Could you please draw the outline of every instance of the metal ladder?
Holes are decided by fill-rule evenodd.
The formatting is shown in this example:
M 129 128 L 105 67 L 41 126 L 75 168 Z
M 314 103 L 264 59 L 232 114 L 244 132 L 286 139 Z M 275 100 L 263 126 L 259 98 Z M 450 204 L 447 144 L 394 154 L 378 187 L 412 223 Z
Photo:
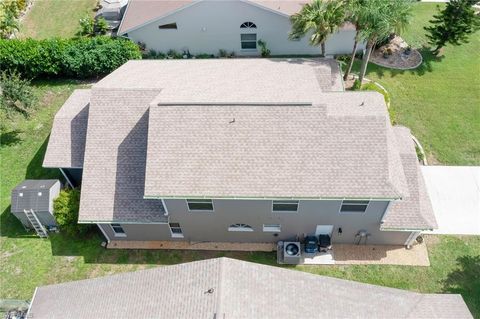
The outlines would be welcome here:
M 32 226 L 35 230 L 38 236 L 42 238 L 47 238 L 48 234 L 46 230 L 39 220 L 35 213 L 32 209 L 28 210 L 24 210 L 24 212 L 28 220 Z

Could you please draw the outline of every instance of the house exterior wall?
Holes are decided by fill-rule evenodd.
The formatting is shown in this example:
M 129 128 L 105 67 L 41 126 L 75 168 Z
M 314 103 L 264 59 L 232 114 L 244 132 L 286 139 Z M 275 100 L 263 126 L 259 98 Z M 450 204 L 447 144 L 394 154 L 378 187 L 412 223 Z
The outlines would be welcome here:
M 81 185 L 83 169 L 81 168 L 62 168 L 62 169 L 72 183 L 74 187 L 77 187 Z
M 292 41 L 287 38 L 291 28 L 289 17 L 240 1 L 202 1 L 132 31 L 128 31 L 127 35 L 132 41 L 145 43 L 147 48 L 163 52 L 174 49 L 180 52 L 188 50 L 193 54 L 205 53 L 210 54 L 218 54 L 219 49 L 223 49 L 229 52 L 234 51 L 236 55 L 259 55 L 261 50 L 241 50 L 240 33 L 257 33 L 257 38 L 266 41 L 272 55 L 320 55 L 320 48 L 309 45 L 307 36 L 298 41 Z M 350 54 L 353 47 L 353 40 L 356 33 L 353 29 L 332 34 L 326 44 L 327 54 Z M 258 29 L 241 29 L 240 25 L 247 21 L 255 23 Z M 176 23 L 179 29 L 158 29 L 159 25 L 169 24 Z M 361 50 L 365 47 L 361 43 L 357 49 Z
M 288 213 L 272 212 L 272 202 L 268 200 L 213 200 L 214 212 L 189 212 L 185 200 L 165 200 L 170 222 L 179 223 L 184 235 L 184 239 L 172 238 L 168 224 L 122 224 L 127 237 L 115 237 L 110 225 L 101 225 L 111 239 L 120 240 L 174 240 L 228 242 L 276 242 L 280 240 L 294 240 L 310 234 L 315 234 L 316 225 L 333 225 L 332 242 L 354 244 L 356 234 L 361 230 L 365 230 L 371 235 L 368 239 L 368 244 L 394 244 L 403 245 L 411 232 L 387 232 L 379 230 L 381 219 L 388 205 L 388 201 L 371 201 L 366 213 L 339 213 L 341 201 L 325 200 L 304 200 L 300 201 L 298 212 Z M 229 226 L 237 223 L 248 224 L 253 228 L 254 232 L 232 232 L 227 230 Z M 263 224 L 281 224 L 281 232 L 276 236 L 271 232 L 263 232 Z M 338 233 L 341 227 L 342 232 Z

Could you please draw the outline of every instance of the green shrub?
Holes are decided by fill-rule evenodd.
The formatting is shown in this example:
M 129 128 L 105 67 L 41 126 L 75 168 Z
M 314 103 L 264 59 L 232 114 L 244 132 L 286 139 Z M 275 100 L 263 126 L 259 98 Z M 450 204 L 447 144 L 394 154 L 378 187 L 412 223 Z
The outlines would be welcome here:
M 81 235 L 86 233 L 91 229 L 91 225 L 78 224 L 78 218 L 80 199 L 80 191 L 77 189 L 71 189 L 67 190 L 62 190 L 59 195 L 54 201 L 54 216 L 59 227 L 61 231 L 63 231 L 70 235 Z
M 80 28 L 77 34 L 79 36 L 94 36 L 95 34 L 95 23 L 94 18 L 87 14 L 83 18 L 79 19 L 79 24 Z
M 16 1 L 10 0 L 4 0 L 0 2 L 0 38 L 5 39 L 9 38 L 15 31 L 18 31 L 19 27 L 18 19 L 21 9 L 20 10 L 19 5 Z
M 359 90 L 361 87 L 361 83 L 359 79 L 356 79 L 353 84 L 352 89 L 354 91 Z
M 96 20 L 95 25 L 95 32 L 98 34 L 103 35 L 107 34 L 108 30 L 109 30 L 109 26 L 105 18 L 104 17 L 100 17 Z
M 21 40 L 16 39 L 10 40 L 0 40 L 0 69 L 11 73 L 17 72 L 26 78 L 51 77 L 63 77 L 84 78 L 100 76 L 111 72 L 129 60 L 141 58 L 138 46 L 126 39 L 100 36 L 91 38 L 35 40 L 31 39 Z
M 257 42 L 260 47 L 261 51 L 261 56 L 264 57 L 269 57 L 271 52 L 270 49 L 267 48 L 267 43 L 263 40 L 259 39 Z
M 0 74 L 0 107 L 3 113 L 7 115 L 16 112 L 28 117 L 30 109 L 33 107 L 35 101 L 35 97 L 29 81 L 21 79 L 17 73 L 8 74 L 4 72 Z

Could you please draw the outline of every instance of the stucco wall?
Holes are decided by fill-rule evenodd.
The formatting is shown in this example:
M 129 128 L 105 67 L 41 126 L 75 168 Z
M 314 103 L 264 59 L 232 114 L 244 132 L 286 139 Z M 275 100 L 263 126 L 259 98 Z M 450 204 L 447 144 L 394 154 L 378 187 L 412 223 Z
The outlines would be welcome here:
M 165 200 L 169 215 L 170 222 L 180 223 L 184 235 L 184 239 L 172 239 L 168 226 L 156 224 L 142 225 L 126 224 L 122 225 L 128 237 L 115 238 L 119 240 L 178 240 L 228 242 L 275 242 L 279 240 L 289 240 L 315 233 L 316 225 L 334 225 L 332 240 L 336 243 L 354 243 L 356 234 L 361 230 L 366 230 L 370 235 L 367 243 L 376 244 L 398 244 L 403 245 L 408 237 L 409 232 L 383 232 L 379 230 L 381 218 L 389 202 L 384 201 L 372 201 L 364 214 L 349 214 L 339 213 L 341 201 L 315 201 L 311 200 L 300 201 L 298 213 L 272 213 L 271 208 L 271 201 L 265 200 L 214 200 L 215 212 L 189 212 L 185 200 Z M 254 232 L 229 232 L 227 227 L 236 223 L 242 223 L 250 225 Z M 263 224 L 281 224 L 281 231 L 276 237 L 273 233 L 263 232 Z M 103 225 L 102 227 L 111 239 L 115 239 L 113 233 L 109 225 Z M 339 228 L 343 230 L 339 234 Z
M 320 48 L 309 46 L 307 36 L 299 41 L 292 41 L 287 38 L 291 29 L 291 25 L 288 17 L 239 1 L 207 1 L 198 3 L 133 31 L 128 31 L 128 36 L 132 41 L 145 43 L 148 48 L 163 52 L 174 49 L 180 52 L 188 49 L 193 54 L 205 53 L 212 54 L 217 54 L 220 48 L 229 51 L 233 51 L 238 55 L 258 55 L 260 50 L 241 50 L 240 33 L 257 33 L 257 38 L 266 41 L 272 55 L 320 55 Z M 355 31 L 342 31 L 331 36 L 326 44 L 327 54 L 340 54 L 351 53 Z M 249 21 L 255 23 L 258 29 L 240 29 L 240 24 Z M 158 25 L 177 23 L 178 29 L 174 30 L 159 29 Z M 363 49 L 363 44 L 359 46 L 359 50 Z

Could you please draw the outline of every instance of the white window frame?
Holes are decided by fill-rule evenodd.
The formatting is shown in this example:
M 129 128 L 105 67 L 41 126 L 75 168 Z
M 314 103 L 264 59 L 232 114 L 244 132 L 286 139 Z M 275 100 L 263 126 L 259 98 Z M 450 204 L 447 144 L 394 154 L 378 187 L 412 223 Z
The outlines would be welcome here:
M 281 233 L 281 224 L 263 224 L 263 232 Z
M 347 199 L 344 200 L 343 199 L 339 209 L 339 213 L 342 214 L 357 214 L 355 215 L 361 214 L 365 214 L 369 207 L 371 202 L 371 200 L 366 200 L 368 199 L 363 200 Z M 364 211 L 343 211 L 342 213 L 342 208 L 344 204 L 345 200 L 347 202 L 367 202 L 366 206 Z M 346 203 L 346 205 L 354 205 L 363 206 L 366 204 L 364 203 Z
M 194 213 L 200 212 L 200 213 L 204 212 L 211 213 L 215 211 L 215 208 L 213 199 L 185 199 L 186 204 L 189 212 L 196 212 Z M 210 201 L 212 206 L 212 210 L 198 209 L 190 209 L 189 202 L 200 202 L 202 201 Z
M 298 213 L 300 205 L 300 201 L 298 200 L 272 200 L 271 203 L 271 209 L 272 213 L 278 213 L 282 214 L 289 213 Z M 274 210 L 274 202 L 296 202 L 297 206 L 297 208 L 295 211 L 291 210 Z
M 114 235 L 114 237 L 127 237 L 127 235 L 122 225 L 118 223 L 113 223 L 108 225 L 110 226 L 110 227 Z M 118 226 L 122 229 L 123 233 L 117 233 L 115 230 L 113 225 L 120 225 Z
M 252 227 L 250 225 L 241 223 L 237 223 L 229 226 L 228 229 L 229 232 L 252 232 L 254 231 Z
M 175 222 L 169 222 L 168 225 L 171 233 L 171 237 L 174 238 L 184 238 L 183 230 L 180 224 L 181 223 Z M 180 229 L 181 233 L 174 233 L 172 230 L 173 228 L 178 229 Z M 178 227 L 172 227 L 171 224 L 178 224 Z
M 258 46 L 257 41 L 258 41 L 258 37 L 256 32 L 242 32 L 240 35 L 240 42 L 241 46 L 240 47 L 242 51 L 256 51 L 258 50 Z M 243 48 L 242 45 L 245 42 L 251 42 L 255 43 L 255 48 Z M 242 35 L 255 35 L 255 40 L 242 40 Z M 244 30 L 248 30 L 250 29 L 246 29 Z M 253 30 L 255 30 L 254 28 Z

